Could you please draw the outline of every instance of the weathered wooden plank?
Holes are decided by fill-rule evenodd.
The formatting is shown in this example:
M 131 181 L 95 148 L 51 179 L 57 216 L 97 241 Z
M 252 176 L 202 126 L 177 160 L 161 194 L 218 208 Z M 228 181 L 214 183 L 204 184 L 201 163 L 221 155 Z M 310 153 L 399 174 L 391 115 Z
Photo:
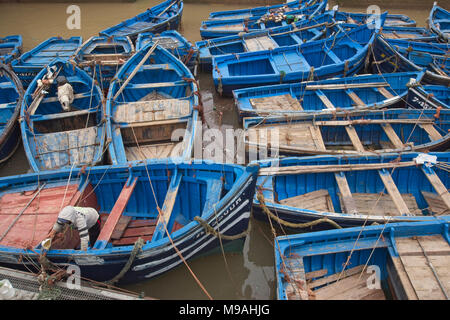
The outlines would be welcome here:
M 394 97 L 395 96 L 391 94 L 388 90 L 383 87 L 378 87 L 377 89 L 385 98 L 390 99 Z
M 352 193 L 352 196 L 355 202 L 356 208 L 359 214 L 363 214 L 379 216 L 393 216 L 397 215 L 397 209 L 390 195 L 386 194 L 376 193 L 378 194 L 364 193 Z M 414 195 L 410 194 L 402 194 L 402 197 L 410 211 L 412 213 L 416 215 L 420 215 L 421 211 L 418 207 Z M 339 194 L 340 199 L 341 203 L 341 207 L 345 207 L 342 197 L 342 194 Z
M 410 212 L 401 195 L 390 174 L 385 170 L 379 170 L 378 172 L 380 177 L 388 192 L 394 202 L 398 212 L 401 215 L 405 214 L 407 215 L 411 215 L 411 212 Z
M 289 206 L 306 209 L 315 210 L 323 212 L 334 212 L 334 210 L 328 190 L 322 189 L 323 190 L 318 190 L 304 194 L 280 200 L 279 203 L 283 205 Z
M 310 173 L 331 172 L 350 171 L 373 170 L 407 167 L 416 165 L 415 161 L 404 161 L 406 162 L 390 163 L 380 163 L 358 164 L 330 165 L 307 165 L 301 166 L 279 167 L 275 167 L 261 168 L 259 172 L 259 176 L 268 175 L 277 175 L 300 174 Z
M 190 103 L 188 100 L 174 99 L 163 99 L 165 100 L 142 101 L 132 102 L 125 104 L 118 105 L 115 110 L 114 119 L 115 122 L 123 122 L 127 123 L 144 122 L 158 120 L 165 120 L 178 118 L 188 116 L 190 113 Z
M 395 131 L 389 123 L 386 123 L 381 125 L 382 128 L 395 148 L 400 149 L 402 149 L 404 146 L 403 142 L 402 142 L 398 136 Z
M 267 36 L 262 36 L 258 37 L 248 38 L 244 39 L 245 46 L 247 47 L 247 51 L 252 52 L 252 51 L 271 50 L 277 47 L 278 47 L 277 43 Z
M 323 94 L 320 90 L 316 90 L 318 91 L 315 91 L 317 95 L 322 102 L 326 107 L 328 109 L 332 110 L 336 110 L 336 108 L 333 104 L 324 93 Z
M 384 300 L 386 299 L 382 290 L 383 289 L 368 288 L 367 281 L 370 275 L 370 274 L 364 272 L 361 276 L 358 274 L 353 275 L 334 283 L 328 285 L 324 287 L 314 291 L 316 300 L 360 300 L 377 299 Z
M 100 234 L 97 239 L 96 244 L 93 246 L 97 249 L 103 249 L 110 240 L 113 233 L 130 199 L 134 189 L 137 183 L 138 179 L 136 176 L 129 185 L 125 184 L 111 211 L 105 224 L 101 230 Z
M 362 272 L 364 266 L 360 265 L 352 268 L 347 269 L 342 272 L 337 273 L 323 278 L 317 279 L 308 283 L 308 288 L 312 289 L 317 287 L 337 281 L 338 279 L 341 280 L 353 275 L 358 274 Z
M 121 238 L 125 231 L 128 225 L 131 220 L 131 216 L 121 216 L 111 236 L 111 239 L 117 240 Z
M 429 168 L 424 169 L 422 165 L 422 170 L 440 198 L 441 198 L 449 210 L 450 208 L 450 194 L 445 186 L 434 171 L 433 169 Z
M 349 89 L 347 89 L 346 92 L 347 94 L 356 105 L 356 107 L 365 107 L 366 105 L 360 98 L 357 94 Z
M 321 132 L 319 127 L 314 125 L 310 125 L 309 128 L 311 133 L 311 137 L 314 142 L 315 146 L 316 146 L 317 150 L 326 151 L 326 149 Z
M 429 207 L 433 214 L 438 215 L 446 215 L 450 214 L 450 208 L 447 207 L 445 203 L 439 195 L 432 193 L 424 191 L 421 191 L 421 192 Z
M 335 173 L 335 178 L 339 189 L 342 196 L 342 200 L 344 204 L 345 212 L 351 214 L 358 214 L 358 212 L 355 201 L 352 196 L 346 177 L 343 173 Z
M 363 146 L 355 129 L 354 126 L 346 126 L 345 128 L 348 135 L 355 149 L 360 152 L 365 152 L 364 146 Z
M 431 141 L 434 141 L 442 139 L 442 135 L 437 131 L 433 124 L 420 124 L 419 126 L 426 131 L 429 136 Z
M 299 101 L 291 96 L 290 94 L 282 94 L 284 95 L 273 96 L 271 97 L 253 98 L 250 99 L 250 103 L 253 107 L 255 109 L 259 111 L 268 111 L 275 110 L 294 111 L 303 110 Z
M 371 83 L 361 83 L 341 84 L 337 84 L 315 85 L 307 85 L 304 90 L 341 90 L 359 88 L 373 88 L 384 87 L 389 86 L 389 84 L 385 82 L 384 83 L 378 82 L 375 82 Z

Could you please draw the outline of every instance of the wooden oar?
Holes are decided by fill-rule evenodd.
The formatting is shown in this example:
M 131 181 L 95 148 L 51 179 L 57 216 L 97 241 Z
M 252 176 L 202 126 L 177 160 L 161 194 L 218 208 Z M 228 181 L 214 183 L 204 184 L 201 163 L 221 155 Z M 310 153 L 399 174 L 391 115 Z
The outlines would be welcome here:
M 153 52 L 156 48 L 159 41 L 160 40 L 156 40 L 150 50 L 148 51 L 144 57 L 135 68 L 129 76 L 122 85 L 115 95 L 114 94 L 113 100 L 115 100 L 123 90 L 129 82 L 135 75 L 141 67 Z
M 163 14 L 175 4 L 179 2 L 179 0 L 177 0 L 175 1 L 160 13 L 156 16 L 159 17 Z

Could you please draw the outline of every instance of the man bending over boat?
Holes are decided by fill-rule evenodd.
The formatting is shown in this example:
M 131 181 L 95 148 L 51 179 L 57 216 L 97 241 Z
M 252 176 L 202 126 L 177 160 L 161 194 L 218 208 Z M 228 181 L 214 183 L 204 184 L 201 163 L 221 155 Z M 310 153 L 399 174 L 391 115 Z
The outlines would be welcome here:
M 72 86 L 68 82 L 66 77 L 62 76 L 58 76 L 56 80 L 57 82 L 58 90 L 57 88 L 58 100 L 60 101 L 62 108 L 65 112 L 67 112 L 71 111 L 71 104 L 74 100 L 74 95 Z
M 98 212 L 94 208 L 84 207 L 65 206 L 60 212 L 57 220 L 48 236 L 53 239 L 56 234 L 63 231 L 65 225 L 71 225 L 73 228 L 78 230 L 81 242 L 81 250 L 87 251 L 88 243 L 92 245 L 94 244 L 98 237 L 100 232 L 100 220 Z

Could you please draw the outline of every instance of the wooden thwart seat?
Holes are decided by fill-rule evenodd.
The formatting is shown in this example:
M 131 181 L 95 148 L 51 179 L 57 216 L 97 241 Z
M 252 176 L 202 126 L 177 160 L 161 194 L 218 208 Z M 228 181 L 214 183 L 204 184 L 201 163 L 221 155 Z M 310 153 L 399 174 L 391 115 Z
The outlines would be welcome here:
M 384 170 L 379 170 L 378 172 L 380 177 L 384 184 L 386 189 L 391 197 L 400 216 L 401 215 L 411 215 L 411 212 L 409 210 L 400 193 L 391 176 L 388 171 Z
M 334 208 L 328 190 L 322 189 L 323 190 L 318 190 L 304 194 L 296 196 L 283 199 L 279 201 L 280 204 L 304 209 L 320 211 L 321 212 L 334 212 Z
M 132 182 L 128 186 L 129 181 L 126 182 L 107 219 L 93 248 L 100 249 L 105 248 L 107 243 L 111 240 L 113 234 L 126 207 L 136 185 L 139 177 L 135 177 Z
M 252 98 L 249 100 L 252 107 L 258 111 L 270 111 L 274 110 L 291 111 L 298 111 L 303 109 L 299 101 L 291 96 L 290 94 L 283 94 L 285 95 L 271 96 L 273 97 Z
M 170 184 L 165 198 L 163 206 L 158 216 L 158 220 L 155 229 L 154 233 L 151 240 L 154 241 L 161 239 L 166 233 L 166 227 L 169 223 L 175 204 L 178 193 L 179 188 L 181 184 L 182 178 L 182 174 L 175 171 L 173 176 L 172 176 Z
M 117 106 L 114 115 L 114 122 L 122 122 L 131 123 L 152 121 L 174 119 L 187 116 L 190 114 L 190 103 L 188 100 L 176 99 L 162 99 L 164 100 L 142 101 L 133 102 L 122 104 Z
M 342 173 L 335 173 L 335 178 L 339 189 L 341 194 L 343 205 L 344 203 L 344 210 L 346 213 L 353 214 L 357 214 L 358 212 L 354 198 L 352 196 L 345 174 L 341 172 Z
M 278 47 L 277 43 L 274 41 L 268 36 L 259 36 L 261 37 L 256 37 L 244 39 L 245 46 L 247 47 L 247 51 L 251 52 L 252 51 L 271 50 L 277 47 Z

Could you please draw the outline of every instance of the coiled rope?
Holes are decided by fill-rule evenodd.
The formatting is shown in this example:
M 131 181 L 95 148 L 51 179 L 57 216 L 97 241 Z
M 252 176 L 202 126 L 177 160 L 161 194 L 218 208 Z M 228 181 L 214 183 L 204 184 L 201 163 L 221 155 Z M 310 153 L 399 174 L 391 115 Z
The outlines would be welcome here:
M 334 221 L 328 218 L 320 218 L 316 220 L 310 222 L 304 223 L 293 223 L 283 220 L 277 216 L 272 213 L 268 208 L 265 203 L 265 199 L 262 193 L 258 191 L 257 196 L 257 198 L 264 213 L 281 225 L 291 228 L 305 228 L 312 227 L 319 224 L 323 223 L 327 223 L 338 229 L 342 229 L 342 227 Z

